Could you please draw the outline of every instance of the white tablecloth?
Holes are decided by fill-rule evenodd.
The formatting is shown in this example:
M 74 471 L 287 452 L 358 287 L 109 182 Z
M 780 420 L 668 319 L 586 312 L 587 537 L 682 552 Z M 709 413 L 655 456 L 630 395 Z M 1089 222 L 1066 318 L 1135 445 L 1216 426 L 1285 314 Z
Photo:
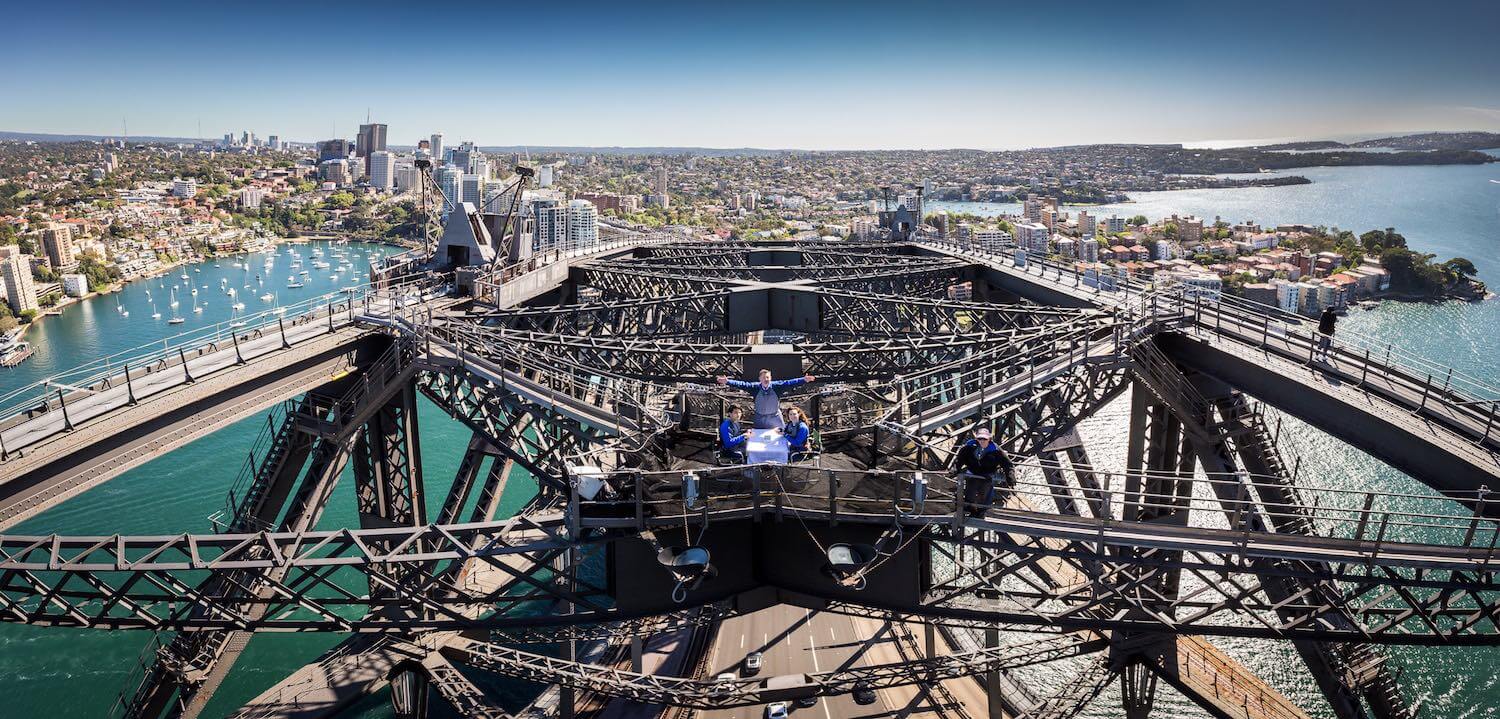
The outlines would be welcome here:
M 746 454 L 747 462 L 752 464 L 766 462 L 786 464 L 788 460 L 789 449 L 787 440 L 778 429 L 753 429 L 751 436 L 746 443 Z

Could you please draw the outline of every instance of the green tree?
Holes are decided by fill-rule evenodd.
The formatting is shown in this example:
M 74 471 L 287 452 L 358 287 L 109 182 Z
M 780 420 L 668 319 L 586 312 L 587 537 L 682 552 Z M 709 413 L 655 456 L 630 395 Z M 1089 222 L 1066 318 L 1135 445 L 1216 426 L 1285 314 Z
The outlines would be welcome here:
M 1471 278 L 1476 276 L 1478 271 L 1474 264 L 1468 259 L 1460 257 L 1455 257 L 1442 264 L 1457 275 Z
M 1148 219 L 1143 215 L 1138 214 L 1130 218 L 1127 222 L 1128 225 L 1139 227 L 1148 224 Z

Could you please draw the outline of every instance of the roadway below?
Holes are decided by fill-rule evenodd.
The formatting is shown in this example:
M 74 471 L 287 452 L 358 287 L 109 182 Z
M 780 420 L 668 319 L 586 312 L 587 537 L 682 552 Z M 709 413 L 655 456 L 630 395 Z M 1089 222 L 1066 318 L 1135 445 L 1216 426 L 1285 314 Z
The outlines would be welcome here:
M 721 623 L 717 641 L 710 650 L 706 680 L 728 671 L 741 676 L 745 657 L 755 651 L 763 652 L 764 666 L 755 676 L 759 678 L 830 671 L 844 667 L 884 664 L 902 661 L 903 652 L 893 627 L 884 620 L 817 611 L 781 604 L 752 613 L 728 618 Z M 790 716 L 800 719 L 858 719 L 864 717 L 987 717 L 983 693 L 970 678 L 944 682 L 966 706 L 963 711 L 936 697 L 926 686 L 914 685 L 876 691 L 876 702 L 866 706 L 858 705 L 849 694 L 819 697 L 815 706 L 803 708 L 790 707 Z M 695 716 L 705 719 L 763 719 L 765 706 L 699 711 Z

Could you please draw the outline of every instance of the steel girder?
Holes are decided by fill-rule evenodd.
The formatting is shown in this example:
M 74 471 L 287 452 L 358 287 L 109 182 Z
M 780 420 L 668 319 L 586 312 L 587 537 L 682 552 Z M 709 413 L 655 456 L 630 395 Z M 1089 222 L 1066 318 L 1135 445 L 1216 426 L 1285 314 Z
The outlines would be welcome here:
M 934 683 L 984 672 L 1033 665 L 1099 651 L 1105 643 L 1072 634 L 1059 634 L 1030 642 L 890 664 L 852 666 L 806 675 L 807 685 L 784 690 L 766 688 L 762 679 L 737 679 L 729 681 L 711 681 L 641 674 L 613 668 L 578 663 L 491 643 L 475 642 L 451 653 L 456 659 L 469 665 L 503 674 L 568 686 L 643 703 L 706 709 L 756 705 L 782 699 L 846 694 L 861 686 L 877 689 L 923 683 Z
M 500 453 L 524 467 L 543 487 L 556 492 L 566 492 L 565 459 L 607 442 L 607 436 L 546 406 L 524 400 L 487 379 L 465 371 L 449 369 L 445 371 L 426 371 L 418 375 L 417 388 L 439 407 L 485 438 Z
M 935 268 L 954 269 L 966 267 L 967 263 L 957 260 L 936 261 L 931 259 L 870 255 L 857 255 L 844 258 L 846 262 L 803 265 L 755 265 L 712 262 L 688 264 L 681 262 L 655 262 L 639 260 L 596 260 L 585 265 L 589 269 L 623 272 L 684 275 L 713 280 L 759 281 L 771 276 L 783 278 L 789 281 L 837 281 L 854 277 L 865 278 L 934 270 Z
M 473 328 L 474 332 L 493 337 L 496 344 L 509 344 L 515 352 L 546 354 L 579 366 L 608 367 L 613 373 L 644 380 L 670 382 L 721 375 L 739 376 L 752 356 L 754 344 L 716 343 L 663 339 L 636 339 Z M 803 371 L 829 381 L 860 382 L 871 380 L 887 380 L 896 375 L 954 362 L 999 347 L 1028 345 L 1041 330 L 1015 331 L 945 335 L 902 335 L 870 339 L 857 338 L 840 341 L 805 341 L 792 343 L 789 350 L 801 358 Z
M 819 286 L 820 324 L 824 332 L 844 332 L 862 335 L 949 334 L 976 332 L 997 332 L 1066 324 L 1079 318 L 1101 314 L 1094 311 L 1059 310 L 1029 305 L 999 304 L 883 294 Z
M 824 286 L 842 290 L 923 298 L 947 298 L 949 287 L 961 281 L 964 271 L 971 266 L 967 263 L 929 263 L 920 269 L 900 268 L 884 272 L 874 271 L 865 271 L 823 281 Z
M 477 313 L 469 317 L 485 325 L 513 330 L 574 335 L 634 337 L 677 337 L 723 332 L 727 326 L 726 307 L 727 290 L 711 290 L 665 297 L 651 297 L 548 307 L 526 307 Z
M 1246 528 L 1175 527 L 1155 522 L 1075 517 L 1004 510 L 976 520 L 947 514 L 903 516 L 908 535 L 922 537 L 921 551 L 935 553 L 934 580 L 920 604 L 896 607 L 869 596 L 867 605 L 935 621 L 948 618 L 1087 629 L 1416 644 L 1500 645 L 1500 570 L 1484 548 L 1443 548 L 1392 544 L 1378 560 L 1361 551 L 1365 540 L 1292 537 Z M 563 514 L 479 524 L 295 533 L 166 537 L 8 537 L 0 548 L 0 619 L 35 624 L 109 628 L 374 631 L 593 624 L 632 618 L 615 613 L 607 590 L 572 576 L 581 589 L 571 592 L 547 562 L 570 549 L 596 555 L 608 538 L 585 526 L 575 540 L 563 532 Z M 524 592 L 495 581 L 478 587 L 454 579 L 454 564 L 475 559 Z M 569 601 L 581 607 L 577 615 L 544 617 L 517 613 L 536 602 Z M 763 500 L 758 513 L 794 512 L 803 522 L 825 520 L 820 510 Z M 1266 585 L 1285 579 L 1317 582 L 1282 599 L 1267 597 Z M 1191 576 L 1198 587 L 1173 594 L 1160 590 L 1163 574 Z M 845 510 L 837 520 L 890 525 L 889 511 L 863 515 Z M 497 613 L 478 619 L 466 610 L 494 605 Z M 346 588 L 367 582 L 382 590 L 362 595 Z M 682 526 L 682 518 L 663 517 L 664 526 Z M 1124 550 L 1141 546 L 1160 550 L 1149 554 Z M 799 586 L 796 591 L 816 598 L 817 589 Z M 1330 558 L 1321 566 L 1310 566 L 1309 558 Z
M 634 298 L 657 298 L 668 295 L 679 295 L 702 291 L 714 287 L 725 287 L 737 284 L 736 280 L 724 278 L 712 279 L 679 272 L 650 272 L 623 268 L 584 264 L 574 269 L 575 277 L 580 285 L 594 287 L 600 290 L 605 299 Z
M 1165 634 L 1194 634 L 1406 644 L 1487 644 L 1500 627 L 1500 585 L 1495 584 L 1496 572 L 1371 565 L 1358 555 L 1316 571 L 1287 562 L 1263 562 L 1206 538 L 1201 549 L 1184 549 L 1174 556 L 1117 551 L 1136 542 L 1109 547 L 1107 542 L 1084 538 L 1063 540 L 998 529 L 1010 522 L 997 518 L 968 525 L 970 531 L 945 536 L 941 528 L 928 532 L 928 544 L 949 574 L 935 583 L 918 613 L 1062 627 Z M 1266 596 L 1265 584 L 1282 579 L 1323 580 L 1324 591 L 1302 591 L 1280 600 Z M 1033 565 L 1049 560 L 1077 579 L 1067 586 L 1053 586 L 1042 580 Z M 1171 596 L 1158 588 L 1168 572 L 1194 578 L 1195 588 Z M 1233 542 L 1233 531 L 1226 531 L 1221 541 Z M 1102 529 L 1108 522 L 1089 522 Z

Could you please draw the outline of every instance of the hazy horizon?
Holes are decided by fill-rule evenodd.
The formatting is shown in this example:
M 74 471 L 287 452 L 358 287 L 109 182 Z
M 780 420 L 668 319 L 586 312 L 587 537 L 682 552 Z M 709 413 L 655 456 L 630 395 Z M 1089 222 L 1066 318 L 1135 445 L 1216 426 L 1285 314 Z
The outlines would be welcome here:
M 752 6 L 579 4 L 557 9 L 528 6 L 443 15 L 395 3 L 259 4 L 254 9 L 181 3 L 139 12 L 103 2 L 34 5 L 7 10 L 13 28 L 50 28 L 51 32 L 16 32 L 7 52 L 47 70 L 4 75 L 0 127 L 19 132 L 119 136 L 128 122 L 129 135 L 211 139 L 246 130 L 301 141 L 352 136 L 365 117 L 389 125 L 389 143 L 408 146 L 434 132 L 493 146 L 676 147 L 824 150 L 953 149 L 1004 150 L 1100 143 L 1180 143 L 1191 146 L 1500 128 L 1500 59 L 1486 33 L 1500 24 L 1500 4 L 1439 1 L 1418 13 L 1393 3 L 1082 3 L 1062 14 L 1048 8 L 870 3 L 807 6 L 770 1 Z

